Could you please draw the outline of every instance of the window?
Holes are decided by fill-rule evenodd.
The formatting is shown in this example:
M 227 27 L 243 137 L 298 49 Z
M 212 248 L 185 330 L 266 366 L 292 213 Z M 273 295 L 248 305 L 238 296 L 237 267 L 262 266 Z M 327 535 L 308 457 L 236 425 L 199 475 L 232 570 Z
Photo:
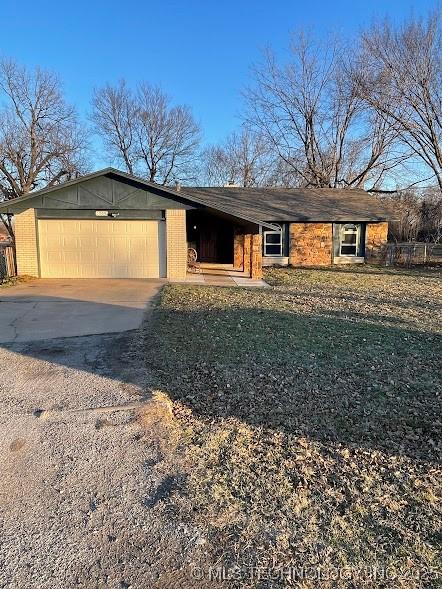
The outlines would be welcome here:
M 283 231 L 282 227 L 278 232 L 277 230 L 271 231 L 264 231 L 263 238 L 264 236 L 264 256 L 283 256 Z
M 339 256 L 358 256 L 358 249 L 360 238 L 360 226 L 353 224 L 346 224 L 341 227 Z

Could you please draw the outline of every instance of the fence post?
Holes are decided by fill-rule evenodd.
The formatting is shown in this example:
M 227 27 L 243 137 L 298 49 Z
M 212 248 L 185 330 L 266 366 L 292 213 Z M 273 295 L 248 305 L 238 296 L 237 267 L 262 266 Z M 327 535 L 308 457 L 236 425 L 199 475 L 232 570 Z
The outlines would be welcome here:
M 15 277 L 17 273 L 14 254 L 14 250 L 12 246 L 6 245 L 8 246 L 0 246 L 0 282 L 1 282 L 9 278 Z

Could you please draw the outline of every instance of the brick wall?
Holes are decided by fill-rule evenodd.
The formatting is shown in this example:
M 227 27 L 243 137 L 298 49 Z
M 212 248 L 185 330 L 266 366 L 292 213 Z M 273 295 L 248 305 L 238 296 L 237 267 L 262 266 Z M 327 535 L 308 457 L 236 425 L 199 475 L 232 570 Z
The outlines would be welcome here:
M 381 222 L 379 223 L 367 223 L 366 228 L 366 261 L 370 263 L 380 263 L 383 261 L 385 253 L 385 248 L 388 236 L 388 222 Z
M 234 268 L 238 269 L 242 269 L 244 273 L 254 279 L 262 279 L 262 236 L 259 234 L 238 234 L 240 233 L 234 235 Z
M 27 275 L 37 277 L 39 276 L 38 247 L 37 242 L 37 222 L 34 209 L 29 209 L 14 216 L 14 224 L 16 248 L 17 266 L 18 275 Z
M 332 263 L 333 235 L 332 223 L 291 223 L 289 227 L 289 264 L 295 266 L 305 266 L 328 265 Z
M 244 261 L 244 235 L 239 232 L 240 231 L 235 231 L 234 236 L 234 258 L 233 265 L 235 269 L 242 269 Z
M 166 210 L 166 232 L 167 254 L 167 278 L 182 280 L 186 279 L 187 267 L 186 214 L 185 210 L 171 210 Z
M 252 238 L 252 234 L 245 234 L 243 237 L 243 270 L 246 274 L 250 275 L 251 267 L 251 260 Z
M 253 234 L 251 241 L 251 264 L 250 275 L 252 279 L 261 279 L 263 275 L 262 270 L 262 236 L 259 234 Z

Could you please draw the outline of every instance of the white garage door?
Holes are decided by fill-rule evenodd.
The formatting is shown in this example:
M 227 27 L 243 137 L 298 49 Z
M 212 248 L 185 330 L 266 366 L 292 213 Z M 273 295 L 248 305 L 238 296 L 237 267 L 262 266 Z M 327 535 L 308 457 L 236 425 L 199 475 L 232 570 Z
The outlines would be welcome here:
M 39 244 L 41 276 L 51 278 L 157 278 L 164 275 L 165 255 L 164 223 L 157 221 L 89 220 L 39 220 Z

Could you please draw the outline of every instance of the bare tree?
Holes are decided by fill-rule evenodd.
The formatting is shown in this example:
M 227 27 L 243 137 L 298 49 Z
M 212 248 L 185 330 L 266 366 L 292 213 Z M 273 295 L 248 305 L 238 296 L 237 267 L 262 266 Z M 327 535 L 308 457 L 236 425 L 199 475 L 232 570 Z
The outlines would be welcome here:
M 431 13 L 426 20 L 411 19 L 401 27 L 397 27 L 388 22 L 377 24 L 363 34 L 360 62 L 363 67 L 359 67 L 354 76 L 357 86 L 358 93 L 378 114 L 390 126 L 394 126 L 400 136 L 401 140 L 430 170 L 437 180 L 439 186 L 442 191 L 442 151 L 441 147 L 442 125 L 442 34 L 440 13 Z
M 221 186 L 227 183 L 237 184 L 243 187 L 254 186 L 269 186 L 275 183 L 278 174 L 278 166 L 277 159 L 263 136 L 244 127 L 240 132 L 231 134 L 223 144 L 209 147 L 202 153 L 203 177 L 206 184 L 214 186 Z
M 442 242 L 442 196 L 438 187 L 425 187 L 427 188 L 416 190 L 404 190 L 388 198 L 392 202 L 396 212 L 397 221 L 391 223 L 389 230 L 392 239 L 399 241 L 423 241 L 437 243 Z
M 102 88 L 95 90 L 92 98 L 93 112 L 92 119 L 104 142 L 108 152 L 112 157 L 122 161 L 129 173 L 133 174 L 136 157 L 136 133 L 137 105 L 132 93 L 122 79 L 117 86 L 113 87 L 108 84 Z
M 59 80 L 53 73 L 38 69 L 31 72 L 12 61 L 3 60 L 0 64 L 0 91 L 6 102 L 0 113 L 0 200 L 8 200 L 26 194 L 35 189 L 54 185 L 73 176 L 85 168 L 84 156 L 86 145 L 85 135 L 79 124 L 74 109 L 66 103 L 63 97 Z M 0 215 L 12 239 L 14 234 L 10 215 Z
M 292 45 L 290 62 L 280 66 L 270 51 L 266 53 L 263 64 L 255 69 L 255 86 L 245 92 L 248 106 L 248 121 L 266 137 L 285 164 L 287 170 L 291 168 L 302 185 L 309 187 L 338 187 L 378 189 L 387 174 L 405 158 L 405 153 L 395 151 L 396 130 L 386 120 L 364 102 L 357 93 L 351 76 L 347 75 L 349 54 L 344 51 L 339 44 L 330 42 L 325 47 L 300 34 Z
M 145 167 L 149 180 L 167 184 L 174 180 L 186 180 L 193 174 L 197 148 L 199 144 L 200 136 L 199 128 L 193 117 L 189 107 L 181 105 L 177 106 L 171 106 L 169 97 L 163 93 L 160 89 L 144 83 L 138 88 L 138 153 L 139 159 Z
M 122 80 L 116 88 L 108 85 L 95 91 L 93 102 L 93 118 L 97 131 L 103 139 L 110 155 L 123 163 L 129 173 L 136 173 L 160 184 L 168 184 L 176 180 L 185 181 L 190 179 L 194 174 L 197 150 L 200 139 L 200 132 L 189 108 L 182 105 L 172 106 L 169 97 L 159 89 L 145 83 L 139 85 L 134 94 Z

